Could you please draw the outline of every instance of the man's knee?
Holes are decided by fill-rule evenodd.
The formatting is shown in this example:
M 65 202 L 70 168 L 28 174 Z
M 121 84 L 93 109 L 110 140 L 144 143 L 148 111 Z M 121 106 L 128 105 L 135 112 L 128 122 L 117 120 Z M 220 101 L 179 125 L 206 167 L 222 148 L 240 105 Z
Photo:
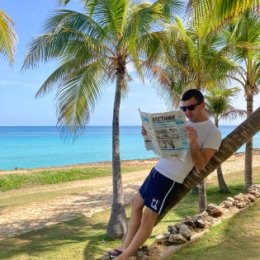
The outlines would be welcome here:
M 147 207 L 145 207 L 142 217 L 142 223 L 145 224 L 150 225 L 154 225 L 154 223 L 155 223 L 157 219 L 159 214 L 151 209 Z
M 136 193 L 133 198 L 131 202 L 131 207 L 133 211 L 139 211 L 143 210 L 144 204 L 144 202 L 140 194 L 141 193 Z

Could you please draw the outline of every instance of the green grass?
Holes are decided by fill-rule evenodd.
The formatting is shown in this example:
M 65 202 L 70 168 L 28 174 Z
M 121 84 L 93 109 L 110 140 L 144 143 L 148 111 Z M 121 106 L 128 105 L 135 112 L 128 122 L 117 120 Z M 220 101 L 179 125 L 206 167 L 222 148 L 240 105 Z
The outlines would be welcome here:
M 60 170 L 47 170 L 35 173 L 16 174 L 12 174 L 0 175 L 0 191 L 6 191 L 34 186 L 37 185 L 43 185 L 63 183 L 65 182 L 90 179 L 107 176 L 111 176 L 112 172 L 111 167 L 101 167 L 98 166 L 94 167 L 89 167 L 82 169 Z M 134 166 L 126 166 L 121 168 L 123 174 L 128 172 L 140 170 L 140 167 Z M 141 168 L 143 169 L 150 169 L 152 164 Z
M 92 218 L 82 217 L 40 230 L 31 232 L 14 238 L 7 239 L 0 241 L 0 259 L 9 260 L 67 260 L 92 260 L 97 258 L 103 254 L 107 249 L 116 247 L 120 244 L 120 240 L 110 241 L 106 235 L 106 227 L 110 214 L 110 210 L 95 214 Z M 175 254 L 174 260 L 186 259 L 199 260 L 203 259 L 216 260 L 220 259 L 227 260 L 231 259 L 242 260 L 251 260 L 250 256 L 255 251 L 255 256 L 260 255 L 259 248 L 259 228 L 257 233 L 258 224 L 260 220 L 259 215 L 260 202 L 256 206 L 239 214 L 236 218 L 225 221 L 224 223 L 211 229 L 211 232 L 201 239 L 204 239 L 189 247 L 194 251 L 180 251 Z M 167 232 L 167 226 L 180 221 L 187 215 L 193 215 L 198 213 L 198 196 L 190 193 L 154 228 L 152 236 L 147 242 L 148 245 L 154 241 L 156 235 Z M 213 178 L 209 181 L 207 194 L 209 202 L 218 204 L 228 196 L 233 196 L 238 193 L 243 191 L 243 172 L 237 172 L 225 176 L 226 181 L 230 188 L 231 194 L 220 194 L 218 190 L 216 178 Z M 260 183 L 260 167 L 254 169 L 254 181 Z M 247 254 L 240 251 L 236 254 L 240 244 L 244 244 L 240 248 L 251 252 Z M 250 240 L 244 230 L 246 230 L 253 236 Z M 218 257 L 223 248 L 224 252 L 219 259 Z M 130 207 L 127 207 L 127 215 L 129 216 Z M 257 217 L 255 224 L 250 223 Z M 227 259 L 227 255 L 233 256 Z M 233 228 L 237 229 L 234 232 Z M 243 235 L 239 236 L 240 232 Z M 212 259 L 210 254 L 212 252 Z M 239 258 L 240 256 L 246 258 Z

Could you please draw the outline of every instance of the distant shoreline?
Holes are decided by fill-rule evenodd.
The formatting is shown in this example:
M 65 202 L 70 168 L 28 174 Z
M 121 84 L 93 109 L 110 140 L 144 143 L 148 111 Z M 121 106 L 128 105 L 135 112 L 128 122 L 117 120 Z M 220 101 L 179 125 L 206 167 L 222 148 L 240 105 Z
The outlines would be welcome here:
M 33 168 L 20 168 L 13 170 L 0 170 L 0 175 L 11 174 L 12 174 L 33 173 L 43 171 L 63 170 L 64 169 L 68 170 L 71 169 L 78 169 L 90 167 L 106 167 L 111 166 L 112 168 L 112 161 L 102 161 L 104 162 L 100 162 L 84 163 L 76 164 L 60 166 L 56 166 Z M 140 166 L 148 164 L 154 164 L 158 161 L 158 157 L 154 157 L 154 158 L 141 159 L 125 160 L 121 160 L 121 166 L 127 166 L 131 165 Z M 253 150 L 253 155 L 260 155 L 260 148 L 256 148 L 254 149 Z M 237 152 L 232 155 L 233 156 L 244 156 L 244 152 Z
M 98 162 L 84 163 L 68 165 L 60 166 L 41 167 L 37 168 L 18 168 L 14 170 L 0 170 L 0 175 L 9 174 L 32 173 L 43 171 L 63 170 L 64 169 L 68 170 L 71 169 L 78 169 L 92 167 L 106 167 L 111 166 L 112 168 L 112 161 L 104 161 L 102 162 Z M 121 160 L 121 166 L 135 165 L 135 166 L 156 163 L 158 159 L 159 158 L 154 157 L 154 158 L 141 159 L 127 160 Z
M 75 166 L 83 164 L 95 163 L 111 162 L 112 144 L 112 128 L 109 126 L 98 127 L 100 126 L 87 126 L 86 132 L 82 134 L 77 141 L 62 139 L 59 133 L 59 129 L 54 126 L 50 127 L 45 126 L 25 127 L 0 127 L 0 137 L 1 149 L 0 154 L 1 160 L 0 171 L 9 171 L 29 169 L 44 168 L 50 169 L 50 168 L 66 166 Z M 120 130 L 120 147 L 121 159 L 128 160 L 144 159 L 157 157 L 154 153 L 145 149 L 143 139 L 140 133 L 140 126 L 122 126 Z M 223 138 L 233 131 L 236 126 L 225 126 L 220 128 Z M 260 132 L 254 138 L 254 147 L 260 148 Z M 244 148 L 242 145 L 237 152 L 244 152 Z

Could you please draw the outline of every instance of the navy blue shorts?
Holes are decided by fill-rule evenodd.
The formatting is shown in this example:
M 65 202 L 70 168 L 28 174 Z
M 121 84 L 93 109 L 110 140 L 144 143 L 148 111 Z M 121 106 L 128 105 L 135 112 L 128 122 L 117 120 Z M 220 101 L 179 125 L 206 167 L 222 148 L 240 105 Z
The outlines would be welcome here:
M 160 173 L 154 168 L 153 168 L 142 185 L 139 190 L 140 194 L 144 201 L 145 206 L 146 206 L 152 210 L 159 214 L 163 211 L 168 204 L 168 203 L 173 197 L 175 195 L 179 188 L 182 184 L 180 184 L 166 177 Z

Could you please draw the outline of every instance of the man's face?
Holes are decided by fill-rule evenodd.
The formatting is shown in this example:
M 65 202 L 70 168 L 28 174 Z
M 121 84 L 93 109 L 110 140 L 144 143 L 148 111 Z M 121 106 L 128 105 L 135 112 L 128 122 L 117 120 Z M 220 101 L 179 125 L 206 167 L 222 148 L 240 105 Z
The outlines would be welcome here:
M 193 96 L 192 98 L 186 101 L 182 101 L 181 109 L 182 109 L 185 114 L 185 115 L 189 121 L 194 122 L 200 122 L 202 119 L 204 114 L 203 113 L 205 105 L 205 103 L 198 104 L 198 102 Z

